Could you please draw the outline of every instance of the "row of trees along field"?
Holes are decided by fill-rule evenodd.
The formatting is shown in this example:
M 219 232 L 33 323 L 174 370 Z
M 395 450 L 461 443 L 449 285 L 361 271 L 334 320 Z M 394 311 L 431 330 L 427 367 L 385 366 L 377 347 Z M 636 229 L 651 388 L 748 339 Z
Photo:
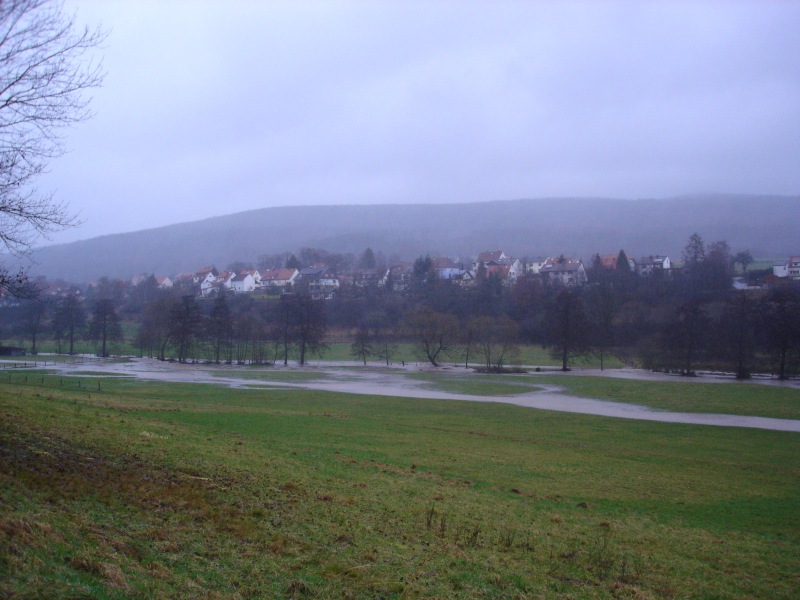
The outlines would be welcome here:
M 1 309 L 5 337 L 28 338 L 33 352 L 42 338 L 52 339 L 58 352 L 74 352 L 77 339 L 95 340 L 97 353 L 108 354 L 110 343 L 120 340 L 125 329 L 127 343 L 139 354 L 180 361 L 203 360 L 218 362 L 306 362 L 310 356 L 324 355 L 327 341 L 348 341 L 357 360 L 391 362 L 400 343 L 413 343 L 419 358 L 437 366 L 444 361 L 480 364 L 491 370 L 516 363 L 520 344 L 539 344 L 550 349 L 565 370 L 588 355 L 599 357 L 601 366 L 609 355 L 640 367 L 692 374 L 699 368 L 730 371 L 744 379 L 754 372 L 774 373 L 783 378 L 798 374 L 800 364 L 800 286 L 788 285 L 767 289 L 735 290 L 732 285 L 734 259 L 725 241 L 707 245 L 695 234 L 684 249 L 684 267 L 677 271 L 641 277 L 631 272 L 622 252 L 617 270 L 604 268 L 598 260 L 589 267 L 589 284 L 579 288 L 549 285 L 534 277 L 523 277 L 510 287 L 492 277 L 481 277 L 474 288 L 464 288 L 437 277 L 427 257 L 416 260 L 413 280 L 405 293 L 393 293 L 381 287 L 343 289 L 335 300 L 315 301 L 302 291 L 273 297 L 242 295 L 206 299 L 158 289 L 152 281 L 133 286 L 105 279 L 82 300 L 76 293 L 53 300 L 34 298 Z

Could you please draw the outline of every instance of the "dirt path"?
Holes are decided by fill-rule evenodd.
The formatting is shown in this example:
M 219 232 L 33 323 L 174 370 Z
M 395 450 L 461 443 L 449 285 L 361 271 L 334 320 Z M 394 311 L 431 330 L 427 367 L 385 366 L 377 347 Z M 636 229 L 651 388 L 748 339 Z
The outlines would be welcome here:
M 637 405 L 575 397 L 562 393 L 557 386 L 537 385 L 539 390 L 511 396 L 476 396 L 429 389 L 430 383 L 408 378 L 406 373 L 429 369 L 413 365 L 395 368 L 359 367 L 353 363 L 327 363 L 305 368 L 275 368 L 265 372 L 265 379 L 248 379 L 240 377 L 242 373 L 255 374 L 249 367 L 206 365 L 188 365 L 136 358 L 126 362 L 93 362 L 81 365 L 57 363 L 52 368 L 69 375 L 89 376 L 93 373 L 125 375 L 142 379 L 171 382 L 216 384 L 239 388 L 296 388 L 364 395 L 505 403 L 537 409 L 631 419 L 676 423 L 755 428 L 783 431 L 800 432 L 800 420 L 793 420 L 719 414 L 669 412 Z M 631 379 L 661 381 L 676 381 L 676 376 L 627 369 L 575 372 L 579 375 L 598 375 Z M 701 376 L 688 380 L 695 382 L 719 382 L 720 378 Z M 302 381 L 284 381 L 279 378 L 283 372 L 289 379 L 297 373 L 302 373 Z M 453 368 L 438 371 L 458 372 Z M 797 387 L 797 382 L 791 382 L 788 387 Z

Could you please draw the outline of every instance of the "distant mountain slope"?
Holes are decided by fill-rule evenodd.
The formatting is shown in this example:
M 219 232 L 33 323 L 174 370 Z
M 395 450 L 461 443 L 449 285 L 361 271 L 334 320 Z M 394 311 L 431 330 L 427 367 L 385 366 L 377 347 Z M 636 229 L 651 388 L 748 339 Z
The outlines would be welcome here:
M 726 239 L 734 250 L 749 249 L 754 256 L 781 256 L 800 253 L 800 197 L 715 195 L 643 200 L 556 198 L 460 204 L 287 207 L 259 209 L 211 219 L 45 247 L 36 252 L 34 273 L 79 282 L 94 280 L 100 276 L 128 277 L 138 273 L 174 274 L 214 263 L 219 269 L 236 260 L 255 261 L 259 255 L 314 246 L 334 252 L 362 252 L 366 247 L 411 259 L 422 254 L 441 255 L 475 255 L 482 250 L 501 249 L 518 256 L 530 256 L 566 254 L 587 259 L 594 253 L 617 253 L 621 247 L 632 257 L 658 253 L 678 257 L 690 234 L 697 232 L 708 242 Z

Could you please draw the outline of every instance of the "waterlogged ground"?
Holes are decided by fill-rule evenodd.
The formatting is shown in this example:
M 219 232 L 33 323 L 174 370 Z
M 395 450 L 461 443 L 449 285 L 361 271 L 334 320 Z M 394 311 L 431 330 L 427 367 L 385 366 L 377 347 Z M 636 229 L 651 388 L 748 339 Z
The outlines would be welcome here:
M 378 396 L 507 403 L 537 409 L 650 421 L 752 428 L 800 432 L 800 419 L 693 411 L 681 412 L 637 404 L 631 401 L 619 402 L 567 394 L 563 386 L 547 382 L 548 373 L 539 373 L 522 377 L 511 376 L 497 377 L 479 375 L 462 367 L 444 367 L 436 369 L 419 364 L 410 363 L 388 367 L 365 366 L 350 362 L 328 362 L 318 361 L 304 367 L 292 366 L 263 367 L 228 365 L 182 364 L 143 358 L 132 358 L 124 361 L 59 362 L 46 364 L 46 368 L 74 377 L 124 376 L 162 382 L 215 384 L 238 388 L 293 388 Z M 733 382 L 731 378 L 708 374 L 688 379 L 678 378 L 672 375 L 625 368 L 621 369 L 574 371 L 570 377 L 602 377 L 645 382 L 684 382 L 688 385 Z M 769 379 L 761 379 L 754 382 L 773 388 L 776 394 L 784 390 L 800 390 L 800 382 L 779 382 Z

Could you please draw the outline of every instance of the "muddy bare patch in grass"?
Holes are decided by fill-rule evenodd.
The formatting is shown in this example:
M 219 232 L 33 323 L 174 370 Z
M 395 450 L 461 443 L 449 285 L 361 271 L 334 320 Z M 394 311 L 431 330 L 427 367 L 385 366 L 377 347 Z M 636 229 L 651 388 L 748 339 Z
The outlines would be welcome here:
M 114 596 L 113 590 L 136 596 L 148 593 L 148 582 L 154 579 L 166 582 L 165 590 L 178 589 L 186 583 L 187 572 L 204 573 L 209 559 L 199 547 L 197 535 L 235 540 L 240 549 L 250 546 L 264 546 L 268 541 L 264 526 L 264 515 L 227 501 L 220 492 L 234 483 L 195 472 L 163 469 L 133 455 L 111 455 L 78 445 L 50 432 L 32 431 L 17 425 L 9 415 L 2 415 L 5 425 L 0 433 L 0 487 L 4 491 L 0 505 L 0 565 L 5 574 L 0 585 L 0 597 L 12 597 L 19 591 L 31 597 Z M 280 513 L 279 499 L 271 503 L 271 513 Z M 195 559 L 185 561 L 186 552 Z

